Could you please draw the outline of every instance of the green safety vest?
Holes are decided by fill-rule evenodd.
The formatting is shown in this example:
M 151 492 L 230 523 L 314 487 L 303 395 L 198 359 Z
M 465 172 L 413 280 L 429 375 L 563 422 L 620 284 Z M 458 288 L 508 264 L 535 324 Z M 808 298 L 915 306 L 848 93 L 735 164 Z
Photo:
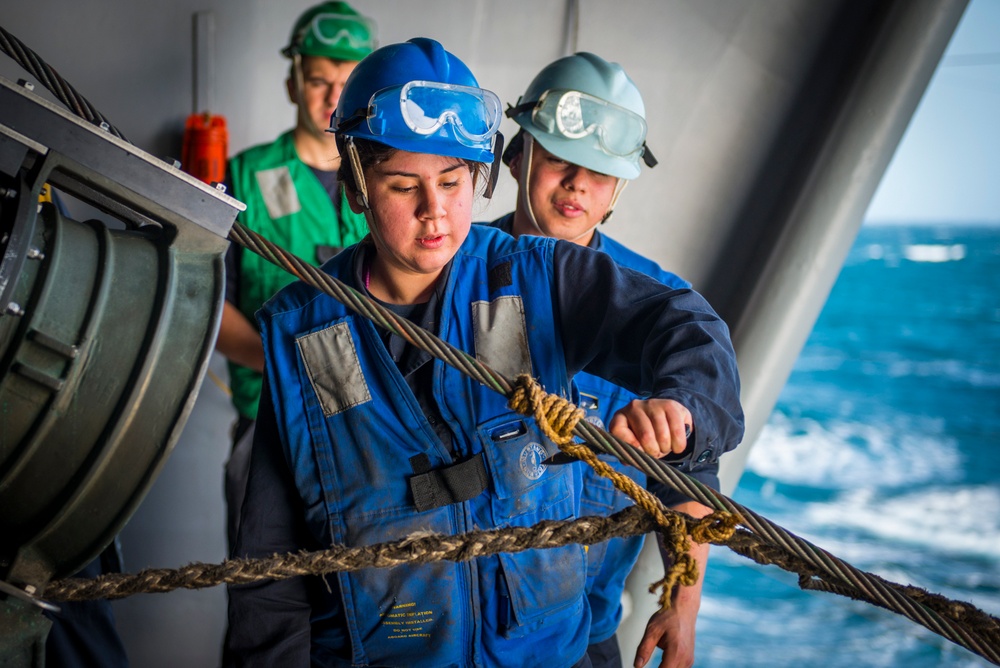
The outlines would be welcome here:
M 351 212 L 342 187 L 340 206 L 336 208 L 329 195 L 310 167 L 299 159 L 294 148 L 293 133 L 289 131 L 270 144 L 255 146 L 232 158 L 229 164 L 229 178 L 234 197 L 246 203 L 247 209 L 238 218 L 243 225 L 312 264 L 319 264 L 318 250 L 322 247 L 344 248 L 361 240 L 369 232 L 364 215 Z M 255 313 L 273 294 L 295 280 L 294 276 L 253 252 L 241 248 L 238 309 L 256 326 Z M 233 404 L 241 415 L 255 419 L 262 383 L 262 374 L 230 362 L 229 369 Z

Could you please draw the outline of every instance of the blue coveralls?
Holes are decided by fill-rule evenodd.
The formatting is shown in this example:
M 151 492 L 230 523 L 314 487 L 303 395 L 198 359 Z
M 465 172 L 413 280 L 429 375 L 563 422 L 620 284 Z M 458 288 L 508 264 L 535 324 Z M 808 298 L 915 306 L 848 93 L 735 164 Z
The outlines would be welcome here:
M 623 614 L 621 599 L 627 577 L 633 568 L 643 545 L 644 535 L 626 538 L 614 538 L 590 547 L 588 554 L 587 594 L 592 616 L 590 644 L 598 644 L 610 638 L 616 633 Z M 615 413 L 638 395 L 598 376 L 583 372 L 573 378 L 579 392 L 578 404 L 587 411 L 587 419 L 602 428 L 606 428 Z M 662 269 L 658 264 L 596 230 L 588 247 L 608 254 L 620 265 L 643 273 L 674 289 L 689 289 L 692 284 L 677 275 Z M 632 504 L 631 499 L 615 489 L 610 480 L 599 476 L 590 468 L 585 471 L 581 510 L 582 515 L 608 516 Z M 679 469 L 714 489 L 718 490 L 718 459 L 702 452 L 702 460 L 687 458 L 675 464 Z M 600 455 L 601 459 L 618 471 L 627 474 L 640 485 L 646 486 L 647 481 L 644 473 L 610 456 Z M 651 488 L 668 507 L 686 500 L 679 493 L 654 482 Z M 495 220 L 490 225 L 512 234 L 513 212 Z
M 310 287 L 296 284 L 278 294 L 259 314 L 272 386 L 262 401 L 247 498 L 235 554 L 252 556 L 335 543 L 357 546 L 401 538 L 419 529 L 449 534 L 505 526 L 530 526 L 542 519 L 569 519 L 578 515 L 580 464 L 554 467 L 541 464 L 556 448 L 537 433 L 534 423 L 508 411 L 504 398 L 437 360 L 420 390 L 404 378 L 375 326 Z M 570 378 L 583 367 L 689 406 L 703 428 L 695 448 L 715 456 L 738 443 L 743 431 L 735 362 L 726 327 L 697 293 L 671 290 L 637 273 L 619 268 L 607 256 L 553 240 L 526 237 L 517 241 L 495 230 L 475 225 L 450 266 L 432 323 L 439 336 L 509 376 L 528 369 L 551 392 L 568 394 Z M 229 649 L 234 658 L 257 658 L 260 665 L 306 651 L 318 665 L 569 666 L 587 650 L 590 617 L 584 594 L 584 555 L 580 545 L 454 562 L 337 574 L 324 584 L 303 579 L 231 589 Z M 419 509 L 416 479 L 479 459 L 484 469 L 482 492 L 456 502 Z M 323 269 L 357 287 L 365 244 L 334 257 Z M 592 277 L 584 300 L 601 304 L 598 314 L 565 284 L 579 285 L 582 277 Z M 443 440 L 434 419 L 445 421 L 451 437 Z M 586 337 L 565 337 L 583 326 L 590 329 Z

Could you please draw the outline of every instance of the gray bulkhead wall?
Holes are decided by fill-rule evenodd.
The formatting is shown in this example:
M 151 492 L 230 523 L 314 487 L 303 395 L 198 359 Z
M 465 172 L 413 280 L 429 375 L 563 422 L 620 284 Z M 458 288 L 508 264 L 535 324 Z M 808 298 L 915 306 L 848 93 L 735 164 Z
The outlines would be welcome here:
M 703 228 L 697 216 L 686 225 L 676 222 L 664 226 L 664 237 L 676 229 L 708 237 L 694 255 L 700 263 L 689 276 L 730 325 L 743 383 L 741 396 L 747 420 L 745 444 L 722 459 L 721 474 L 723 493 L 733 493 L 753 444 L 769 416 L 854 241 L 866 209 L 967 5 L 967 1 L 858 3 L 808 3 L 777 12 L 765 3 L 745 3 L 744 26 L 729 35 L 742 53 L 738 67 L 753 76 L 733 76 L 736 65 L 723 58 L 701 72 L 699 95 L 725 105 L 727 92 L 736 85 L 756 87 L 759 94 L 746 96 L 748 105 L 716 113 L 767 117 L 756 126 L 769 136 L 755 140 L 751 131 L 735 132 L 736 118 L 721 127 L 735 133 L 720 144 L 694 139 L 701 134 L 693 130 L 677 143 L 691 147 L 686 157 L 697 161 L 699 149 L 707 148 L 718 159 L 735 147 L 742 174 L 729 173 L 720 181 L 693 169 L 700 188 L 716 187 L 716 192 L 698 191 L 690 210 L 706 214 Z M 663 572 L 655 546 L 648 540 L 626 589 L 633 602 L 632 614 L 618 633 L 627 658 L 640 641 L 646 620 L 656 609 L 645 590 Z M 695 127 L 703 124 L 695 109 L 685 109 Z M 668 154 L 670 162 L 680 157 L 680 151 Z
M 420 35 L 437 38 L 468 63 L 481 82 L 511 105 L 538 69 L 568 50 L 590 50 L 622 63 L 641 87 L 646 103 L 650 145 L 661 163 L 630 184 L 605 231 L 694 282 L 732 326 L 743 379 L 743 396 L 748 418 L 748 443 L 723 460 L 725 492 L 733 490 L 750 444 L 762 428 L 835 279 L 867 205 L 965 5 L 965 0 L 904 0 L 877 2 L 846 0 L 630 0 L 623 2 L 505 0 L 358 0 L 352 4 L 378 21 L 382 44 Z M 0 23 L 50 64 L 139 147 L 159 156 L 179 156 L 183 124 L 193 105 L 192 18 L 196 12 L 212 11 L 214 26 L 214 110 L 228 119 L 231 153 L 272 138 L 293 123 L 294 111 L 283 95 L 287 62 L 278 55 L 293 20 L 312 1 L 222 0 L 109 0 L 94 2 L 3 0 Z M 146 500 L 121 535 L 127 571 L 197 562 L 224 559 L 222 475 L 232 414 L 222 387 L 207 377 L 182 438 Z M 225 592 L 219 589 L 133 597 L 114 604 L 133 666 L 216 665 L 225 621 Z M 516 184 L 503 174 L 496 199 L 480 206 L 478 219 L 491 219 L 513 209 Z M 627 663 L 649 612 L 640 603 L 621 640 Z M 0 57 L 0 75 L 13 79 L 25 76 L 8 58 Z M 225 383 L 225 366 L 217 355 L 210 368 Z M 654 578 L 639 572 L 638 593 Z M 501 129 L 510 138 L 515 126 L 507 119 Z
M 839 273 L 877 187 L 967 5 L 967 0 L 923 1 L 897 0 L 877 3 L 845 2 L 822 39 L 821 48 L 782 122 L 780 138 L 772 144 L 763 169 L 758 170 L 723 245 L 717 247 L 713 269 L 703 285 L 705 294 L 731 326 L 744 384 L 741 398 L 747 415 L 747 446 L 756 441 Z M 750 448 L 740 448 L 723 461 L 723 488 L 728 494 L 735 486 Z

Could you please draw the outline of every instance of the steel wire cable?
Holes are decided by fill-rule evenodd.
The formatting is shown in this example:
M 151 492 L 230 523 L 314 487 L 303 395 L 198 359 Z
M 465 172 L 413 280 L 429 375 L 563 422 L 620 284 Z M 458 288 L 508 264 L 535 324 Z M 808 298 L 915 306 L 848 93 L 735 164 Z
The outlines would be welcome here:
M 854 597 L 898 613 L 940 635 L 1000 665 L 1000 644 L 978 636 L 901 592 L 886 585 L 882 580 L 855 567 L 773 523 L 707 486 L 582 419 L 574 428 L 574 433 L 593 449 L 617 457 L 625 463 L 635 466 L 654 479 L 714 509 L 732 513 L 742 518 L 741 523 L 770 543 L 795 556 L 814 568 L 834 586 L 851 591 Z M 428 332 L 404 319 L 397 318 L 393 313 L 344 283 L 279 247 L 237 222 L 229 235 L 234 241 L 291 272 L 305 282 L 336 298 L 356 312 L 406 340 L 413 345 L 451 364 L 471 377 L 509 397 L 514 385 L 511 380 Z
M 65 80 L 57 72 L 17 38 L 0 26 L 0 48 L 30 74 L 34 77 L 60 101 L 78 116 L 105 129 L 116 137 L 125 141 L 130 141 Z
M 772 523 L 755 512 L 729 499 L 720 493 L 675 469 L 661 460 L 654 459 L 614 438 L 606 439 L 603 431 L 584 421 L 578 424 L 580 435 L 593 436 L 593 440 L 586 438 L 588 443 L 599 447 L 616 456 L 622 461 L 642 470 L 648 476 L 677 490 L 709 507 L 733 513 L 741 517 L 744 525 L 768 542 L 799 558 L 832 580 L 831 584 L 851 591 L 854 597 L 896 612 L 955 642 L 968 648 L 975 647 L 982 649 L 978 653 L 996 663 L 1000 662 L 1000 651 L 993 642 L 985 644 L 961 627 L 885 583 L 882 579 L 860 570 L 826 551 Z

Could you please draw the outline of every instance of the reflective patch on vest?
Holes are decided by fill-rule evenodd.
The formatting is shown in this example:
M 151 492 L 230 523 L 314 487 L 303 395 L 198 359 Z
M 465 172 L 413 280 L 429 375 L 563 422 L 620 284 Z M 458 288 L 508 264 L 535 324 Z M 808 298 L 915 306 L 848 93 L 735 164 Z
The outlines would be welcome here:
M 360 364 L 348 324 L 339 323 L 321 331 L 299 337 L 296 342 L 312 386 L 320 402 L 325 417 L 329 417 L 371 400 L 371 395 Z
M 603 430 L 606 430 L 606 427 L 602 420 L 600 416 L 594 415 L 587 415 L 584 419 L 591 424 Z
M 542 462 L 548 457 L 546 450 L 536 442 L 531 442 L 522 448 L 519 459 L 519 463 L 522 474 L 530 480 L 536 480 L 540 478 L 548 466 Z
M 521 297 L 515 295 L 499 297 L 488 302 L 479 301 L 472 304 L 475 333 L 475 346 L 477 359 L 494 370 L 513 378 L 522 373 L 532 374 L 532 366 L 527 336 L 524 307 Z
M 273 220 L 299 212 L 301 207 L 296 189 L 288 168 L 284 166 L 256 172 L 255 176 L 269 215 Z

